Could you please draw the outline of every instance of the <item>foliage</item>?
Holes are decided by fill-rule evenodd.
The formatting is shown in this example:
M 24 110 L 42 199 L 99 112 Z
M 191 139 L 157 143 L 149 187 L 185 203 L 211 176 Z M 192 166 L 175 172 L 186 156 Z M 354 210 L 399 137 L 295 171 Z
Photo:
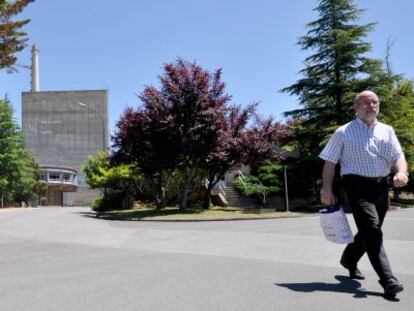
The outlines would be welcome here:
M 282 189 L 283 185 L 283 166 L 278 163 L 270 161 L 271 160 L 267 160 L 258 168 L 257 176 L 261 182 L 266 188 L 266 193 L 269 195 L 274 194 L 278 192 Z
M 118 129 L 114 137 L 115 152 L 111 160 L 115 163 L 127 163 L 139 167 L 153 191 L 155 201 L 158 207 L 164 207 L 169 186 L 172 177 L 177 189 L 178 203 L 182 209 L 186 207 L 188 193 L 199 185 L 205 177 L 210 181 L 206 193 L 204 206 L 209 207 L 212 186 L 221 179 L 228 170 L 243 164 L 257 163 L 261 160 L 278 154 L 276 147 L 283 126 L 271 119 L 262 120 L 257 116 L 253 125 L 248 127 L 248 123 L 255 114 L 256 104 L 251 104 L 243 109 L 239 106 L 229 104 L 230 96 L 225 93 L 225 86 L 221 79 L 221 69 L 210 74 L 195 63 L 190 63 L 178 58 L 176 63 L 164 65 L 164 74 L 160 77 L 161 87 L 147 86 L 140 96 L 143 105 L 137 109 L 127 108 L 117 125 Z
M 42 187 L 39 181 L 39 172 L 37 164 L 33 158 L 25 148 L 22 132 L 13 118 L 13 108 L 6 98 L 5 100 L 0 100 L 0 191 L 0 196 L 7 202 L 36 200 L 42 191 Z
M 363 55 L 371 49 L 370 44 L 361 40 L 374 27 L 373 23 L 361 26 L 353 24 L 359 17 L 361 11 L 356 8 L 352 0 L 320 0 L 317 9 L 321 18 L 306 25 L 310 28 L 307 34 L 298 41 L 303 50 L 317 51 L 305 59 L 305 68 L 299 72 L 304 76 L 294 84 L 281 90 L 299 97 L 299 102 L 305 108 L 286 112 L 286 115 L 298 119 L 305 119 L 309 124 L 329 125 L 340 125 L 352 118 L 353 114 L 350 104 L 357 92 L 374 85 L 371 74 L 381 71 L 382 61 L 370 59 Z
M 247 162 L 248 158 L 243 146 L 247 145 L 246 135 L 247 125 L 252 116 L 254 115 L 257 104 L 250 104 L 244 109 L 239 105 L 232 105 L 228 108 L 222 121 L 220 134 L 221 136 L 216 146 L 201 163 L 201 167 L 205 173 L 204 175 L 208 182 L 207 187 L 203 201 L 203 208 L 207 209 L 210 207 L 211 195 L 211 191 L 218 182 L 223 179 L 226 173 L 230 170 L 234 169 Z
M 413 81 L 405 79 L 400 75 L 393 75 L 391 71 L 388 76 L 389 78 L 388 83 L 383 85 L 381 89 L 382 95 L 381 99 L 380 120 L 392 126 L 393 126 L 404 151 L 407 162 L 409 166 L 410 178 L 409 184 L 401 190 L 413 192 L 414 194 L 414 182 L 412 181 L 414 174 L 414 96 Z
M 133 199 L 127 192 L 123 191 L 115 191 L 113 190 L 106 193 L 101 197 L 95 199 L 92 205 L 92 210 L 98 212 L 103 212 L 111 210 L 124 210 L 132 208 L 134 203 Z
M 128 186 L 135 180 L 142 178 L 143 177 L 133 171 L 133 167 L 130 165 L 121 164 L 116 166 L 111 166 L 109 156 L 105 151 L 98 151 L 97 156 L 89 156 L 86 164 L 83 168 L 83 172 L 85 173 L 85 179 L 87 184 L 93 189 L 100 188 L 123 189 L 128 189 Z
M 319 14 L 319 18 L 307 25 L 309 29 L 306 36 L 301 37 L 298 42 L 302 49 L 314 53 L 305 58 L 305 68 L 300 71 L 302 78 L 292 85 L 281 90 L 297 97 L 302 108 L 284 113 L 293 120 L 290 124 L 293 135 L 289 143 L 297 147 L 301 157 L 313 162 L 314 167 L 319 166 L 318 154 L 329 137 L 337 127 L 351 120 L 354 114 L 351 108 L 353 100 L 356 94 L 365 89 L 375 89 L 386 82 L 388 78 L 382 69 L 382 61 L 368 58 L 365 54 L 371 50 L 371 45 L 363 40 L 369 31 L 373 29 L 374 23 L 363 25 L 355 24 L 362 11 L 357 8 L 352 0 L 319 0 L 316 10 Z M 314 180 L 320 177 L 320 172 L 315 176 L 307 175 Z
M 283 154 L 284 152 L 279 145 L 291 137 L 291 131 L 287 126 L 274 121 L 272 117 L 263 119 L 256 115 L 256 123 L 244 133 L 242 145 L 243 145 L 243 151 L 246 157 L 246 160 L 243 164 L 250 166 L 252 170 L 257 170 L 266 160 L 275 161 L 279 161 L 284 158 Z
M 394 77 L 394 81 L 389 88 L 387 94 L 385 94 L 381 100 L 381 110 L 380 119 L 394 128 L 402 146 L 411 172 L 414 172 L 414 98 L 413 81 L 398 76 Z
M 40 174 L 39 165 L 31 154 L 25 149 L 22 153 L 20 167 L 20 177 L 19 182 L 15 183 L 14 194 L 14 201 L 19 202 L 23 201 L 27 203 L 31 202 L 34 203 L 39 202 L 41 196 L 45 191 L 45 184 L 40 181 Z
M 139 173 L 139 170 L 130 165 L 123 164 L 115 165 L 111 165 L 109 155 L 103 151 L 99 151 L 95 157 L 89 156 L 86 165 L 82 168 L 85 175 L 86 181 L 92 189 L 100 188 L 104 189 L 102 197 L 96 199 L 92 205 L 92 209 L 99 212 L 111 210 L 123 209 L 127 209 L 132 206 L 134 198 L 141 199 L 145 199 L 145 191 L 143 175 Z
M 0 70 L 5 69 L 9 72 L 16 71 L 15 65 L 17 60 L 16 53 L 22 51 L 27 45 L 26 33 L 22 32 L 21 28 L 25 25 L 30 22 L 30 19 L 26 19 L 18 21 L 12 21 L 13 17 L 21 12 L 29 3 L 35 0 L 20 0 L 12 1 L 0 0 Z
M 247 196 L 252 196 L 257 197 L 265 194 L 266 196 L 271 195 L 277 193 L 281 190 L 282 186 L 282 177 L 283 171 L 281 165 L 275 162 L 269 160 L 265 160 L 258 168 L 256 172 L 252 171 L 252 174 L 244 177 L 239 176 L 234 183 L 236 188 L 242 193 Z
M 175 64 L 165 64 L 164 69 L 164 75 L 160 77 L 161 85 L 160 89 L 150 86 L 146 87 L 140 96 L 143 106 L 135 110 L 131 108 L 127 109 L 117 125 L 118 130 L 114 137 L 114 146 L 116 150 L 114 156 L 114 162 L 121 161 L 128 163 L 133 163 L 140 167 L 147 180 L 153 181 L 153 186 L 158 206 L 165 205 L 165 176 L 177 170 L 181 178 L 179 188 L 179 203 L 181 208 L 185 208 L 189 190 L 197 175 L 201 161 L 205 159 L 218 142 L 220 137 L 220 123 L 223 116 L 223 108 L 230 98 L 224 91 L 224 85 L 221 81 L 221 71 L 217 70 L 213 75 L 202 69 L 199 65 L 179 59 Z
M 260 195 L 264 193 L 266 193 L 266 187 L 262 184 L 261 183 L 259 178 L 255 176 L 251 175 L 248 175 L 243 178 L 239 177 L 234 180 L 234 184 L 236 188 L 237 189 L 244 195 L 249 196 L 253 196 L 255 197 Z
M 265 119 L 261 119 L 256 113 L 255 109 L 258 104 L 251 104 L 243 109 L 237 105 L 230 106 L 228 112 L 223 120 L 222 127 L 222 137 L 217 146 L 209 155 L 202 164 L 206 172 L 206 177 L 208 181 L 208 185 L 203 202 L 203 207 L 208 208 L 210 204 L 211 191 L 218 181 L 223 179 L 226 173 L 243 165 L 254 167 L 266 159 L 280 159 L 281 155 L 281 151 L 278 146 L 280 142 L 288 136 L 287 127 L 275 121 L 271 118 Z M 254 123 L 250 126 L 247 125 L 252 117 L 254 117 Z

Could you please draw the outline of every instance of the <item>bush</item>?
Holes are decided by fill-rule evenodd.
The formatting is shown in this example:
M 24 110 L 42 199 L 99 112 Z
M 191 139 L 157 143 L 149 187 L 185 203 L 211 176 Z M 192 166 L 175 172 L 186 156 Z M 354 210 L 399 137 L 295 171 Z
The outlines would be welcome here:
M 132 196 L 128 194 L 124 191 L 119 191 L 113 190 L 108 192 L 101 197 L 99 197 L 93 202 L 92 206 L 92 210 L 96 212 L 103 212 L 113 210 L 122 210 L 129 209 L 133 207 L 133 200 Z
M 266 160 L 256 170 L 252 172 L 252 175 L 248 175 L 244 177 L 240 176 L 235 180 L 234 184 L 236 188 L 244 195 L 248 196 L 259 197 L 264 194 L 271 195 L 279 192 L 283 185 L 281 181 L 283 172 L 282 168 L 279 164 L 271 162 L 270 160 Z
M 234 185 L 243 195 L 248 196 L 253 196 L 253 197 L 257 196 L 266 191 L 266 187 L 261 184 L 259 178 L 256 177 L 251 175 L 247 175 L 243 180 L 240 176 L 234 181 Z

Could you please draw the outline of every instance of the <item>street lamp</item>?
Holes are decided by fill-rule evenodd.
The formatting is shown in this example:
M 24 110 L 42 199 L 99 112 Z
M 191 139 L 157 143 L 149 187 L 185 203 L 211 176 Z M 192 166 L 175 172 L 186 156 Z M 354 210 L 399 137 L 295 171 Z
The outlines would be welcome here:
M 284 184 L 285 196 L 285 200 L 286 212 L 289 212 L 289 205 L 288 192 L 288 188 L 287 171 L 287 165 L 285 165 L 283 166 L 284 176 Z
M 89 110 L 96 113 L 96 114 L 99 118 L 101 120 L 103 135 L 102 150 L 105 151 L 106 151 L 106 128 L 104 119 L 101 114 L 96 109 L 92 108 L 88 105 L 85 104 L 81 102 L 78 102 L 77 104 L 85 109 Z

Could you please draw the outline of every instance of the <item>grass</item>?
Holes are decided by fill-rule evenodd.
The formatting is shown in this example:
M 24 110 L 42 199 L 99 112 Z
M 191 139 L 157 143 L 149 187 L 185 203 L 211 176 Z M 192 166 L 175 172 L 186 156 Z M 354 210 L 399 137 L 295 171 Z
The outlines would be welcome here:
M 255 210 L 244 210 L 236 208 L 226 207 L 218 207 L 214 206 L 207 210 L 204 210 L 200 208 L 189 208 L 184 211 L 180 211 L 178 207 L 170 207 L 160 210 L 147 206 L 128 210 L 116 211 L 111 211 L 103 213 L 98 213 L 99 217 L 103 218 L 121 220 L 145 220 L 168 221 L 198 221 L 221 220 L 246 219 L 254 219 L 277 218 L 299 216 L 299 214 L 282 212 L 267 209 Z
M 400 200 L 391 201 L 391 205 L 393 205 L 405 208 L 410 208 L 414 207 L 414 199 L 398 199 Z
M 414 207 L 414 194 L 410 193 L 402 192 L 404 193 L 401 193 L 398 199 L 392 199 L 391 201 L 391 205 L 394 205 L 399 206 L 404 208 L 405 207 L 407 208 Z

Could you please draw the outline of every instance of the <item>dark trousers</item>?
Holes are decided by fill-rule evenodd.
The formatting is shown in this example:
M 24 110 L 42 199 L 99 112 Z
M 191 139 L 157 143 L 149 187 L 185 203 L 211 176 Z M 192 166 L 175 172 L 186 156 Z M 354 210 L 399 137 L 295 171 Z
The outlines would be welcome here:
M 348 201 L 351 207 L 358 231 L 354 238 L 354 242 L 346 246 L 343 255 L 350 267 L 356 267 L 358 261 L 366 252 L 373 267 L 380 279 L 380 284 L 386 284 L 394 279 L 388 259 L 383 246 L 383 239 L 382 226 L 386 213 L 389 208 L 389 196 L 388 198 L 389 187 L 387 179 L 377 180 L 365 178 L 357 175 L 343 175 L 343 182 Z

